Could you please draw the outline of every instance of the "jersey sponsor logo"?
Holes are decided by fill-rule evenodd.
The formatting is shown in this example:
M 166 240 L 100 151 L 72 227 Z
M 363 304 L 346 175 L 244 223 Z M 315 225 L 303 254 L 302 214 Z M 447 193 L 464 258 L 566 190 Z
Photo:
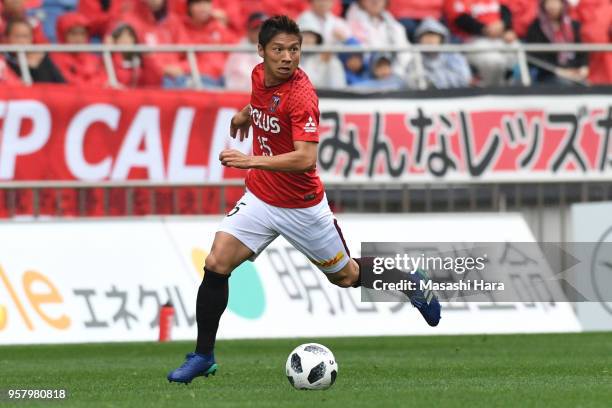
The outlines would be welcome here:
M 262 111 L 258 109 L 252 109 L 252 121 L 253 125 L 266 132 L 277 134 L 281 131 L 279 120 L 277 117 L 271 116 Z
M 311 115 L 308 120 L 308 121 L 304 127 L 304 131 L 307 133 L 312 133 L 317 131 L 317 127 Z
M 343 251 L 339 251 L 333 258 L 326 260 L 321 261 L 311 260 L 314 264 L 320 267 L 327 268 L 331 267 L 334 265 L 338 264 L 344 257 L 345 256 Z
M 271 113 L 275 112 L 280 103 L 281 99 L 281 95 L 274 95 L 273 94 L 271 103 L 269 109 L 269 110 Z

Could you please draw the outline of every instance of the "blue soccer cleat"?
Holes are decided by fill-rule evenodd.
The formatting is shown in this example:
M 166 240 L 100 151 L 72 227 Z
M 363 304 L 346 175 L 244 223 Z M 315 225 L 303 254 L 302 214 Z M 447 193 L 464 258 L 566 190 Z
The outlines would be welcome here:
M 167 377 L 169 382 L 176 382 L 183 383 L 186 385 L 190 383 L 195 377 L 202 376 L 207 377 L 216 373 L 218 366 L 215 362 L 213 353 L 209 356 L 196 353 L 188 353 L 186 356 L 186 361 L 178 368 L 170 372 Z
M 409 293 L 410 303 L 416 308 L 417 308 L 427 323 L 433 327 L 437 326 L 441 318 L 441 306 L 433 290 L 420 290 L 420 281 L 427 282 L 431 280 L 425 271 L 418 269 L 415 274 L 410 274 L 410 280 L 416 283 L 417 289 Z

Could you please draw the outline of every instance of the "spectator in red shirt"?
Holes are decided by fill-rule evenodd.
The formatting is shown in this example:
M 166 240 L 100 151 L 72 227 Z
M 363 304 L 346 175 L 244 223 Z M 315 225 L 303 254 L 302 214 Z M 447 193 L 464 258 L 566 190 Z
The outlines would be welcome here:
M 261 1 L 242 0 L 242 12 L 245 18 L 255 12 L 263 12 L 269 15 L 287 15 L 295 21 L 299 15 L 309 9 L 309 1 L 305 0 L 259 0 Z M 340 15 L 342 11 L 342 4 L 341 0 L 333 0 L 332 12 L 336 15 Z
M 581 32 L 583 41 L 593 43 L 612 43 L 612 3 L 608 0 L 581 0 L 575 10 L 578 18 L 582 24 L 582 28 Z M 612 52 L 596 52 L 589 55 L 590 69 L 589 79 L 592 84 L 612 84 Z
M 557 44 L 581 42 L 580 31 L 580 23 L 571 19 L 569 12 L 569 6 L 566 0 L 540 0 L 540 9 L 537 17 L 529 27 L 526 39 L 527 43 L 546 43 Z M 541 64 L 536 64 L 531 68 L 535 73 L 535 80 L 539 82 L 558 84 L 574 84 L 568 81 L 584 82 L 587 78 L 589 73 L 588 64 L 588 57 L 586 53 L 567 51 L 555 53 L 530 53 L 531 57 Z M 548 65 L 551 69 L 546 69 L 542 64 Z
M 188 0 L 188 15 L 183 17 L 182 22 L 180 42 L 186 44 L 205 44 L 218 45 L 235 43 L 237 39 L 223 24 L 212 16 L 212 0 Z M 228 53 L 215 52 L 197 53 L 197 63 L 201 84 L 207 88 L 216 88 L 223 87 L 223 73 Z M 163 87 L 190 87 L 192 75 L 186 74 L 171 79 L 165 78 Z M 189 72 L 189 66 L 186 61 L 183 62 L 184 72 Z
M 504 46 L 517 40 L 516 34 L 512 28 L 512 16 L 508 8 L 500 4 L 498 0 L 445 0 L 445 13 L 453 32 L 476 48 L 487 48 L 493 46 Z M 480 83 L 485 86 L 498 86 L 504 84 L 507 71 L 515 64 L 516 57 L 512 52 L 486 51 L 487 52 L 469 53 L 467 57 L 469 62 L 477 71 L 480 78 Z
M 245 21 L 242 14 L 242 4 L 244 0 L 212 0 L 212 9 L 211 13 L 212 17 L 234 32 L 235 33 L 243 33 Z M 169 2 L 170 11 L 178 15 L 184 15 L 188 14 L 188 1 L 180 0 Z
M 500 3 L 508 9 L 512 16 L 512 28 L 519 38 L 523 38 L 526 36 L 528 28 L 537 16 L 538 12 L 538 1 L 534 0 L 500 0 Z
M 128 4 L 120 17 L 121 21 L 129 22 L 133 26 L 143 43 L 150 46 L 178 44 L 180 40 L 182 22 L 180 17 L 169 12 L 167 4 L 167 0 L 133 0 L 133 2 Z M 183 56 L 178 53 L 164 52 L 150 54 L 151 57 L 155 59 L 157 65 L 160 66 L 165 76 L 170 81 L 176 78 L 182 77 L 187 74 L 182 64 Z
M 100 57 L 92 53 L 86 52 L 78 53 L 56 53 L 52 54 L 52 58 L 55 63 L 68 83 L 82 86 L 91 85 L 99 85 L 106 82 L 106 75 Z M 80 13 L 65 13 L 57 19 L 56 27 L 57 38 L 60 43 L 73 44 L 80 45 L 89 43 L 88 23 L 88 19 Z
M 442 19 L 444 0 L 394 0 L 389 2 L 388 10 L 406 29 L 407 36 L 412 41 L 414 41 L 414 33 L 421 21 L 428 18 L 432 18 L 438 20 Z
M 148 55 L 130 52 L 113 53 L 113 65 L 117 81 L 119 82 L 120 86 L 128 88 L 145 87 L 157 87 L 161 86 L 163 74 L 161 69 L 156 63 L 155 59 Z M 111 44 L 122 45 L 134 45 L 139 43 L 138 37 L 134 28 L 129 23 L 121 22 L 114 28 L 108 40 Z
M 88 17 L 90 21 L 90 28 L 89 30 L 91 35 L 101 38 L 109 32 L 109 26 L 116 17 L 127 11 L 131 7 L 129 3 L 134 0 L 127 1 L 125 0 L 78 0 L 78 12 Z

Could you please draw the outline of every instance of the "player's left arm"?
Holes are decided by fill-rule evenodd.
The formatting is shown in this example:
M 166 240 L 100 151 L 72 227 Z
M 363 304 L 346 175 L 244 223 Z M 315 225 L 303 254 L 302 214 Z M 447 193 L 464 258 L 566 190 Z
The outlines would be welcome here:
M 221 152 L 219 158 L 223 165 L 243 169 L 248 169 L 252 168 L 265 170 L 285 172 L 297 172 L 301 173 L 309 171 L 315 168 L 317 161 L 318 144 L 316 142 L 302 141 L 293 141 L 295 151 L 273 156 L 251 156 L 234 149 L 227 149 Z

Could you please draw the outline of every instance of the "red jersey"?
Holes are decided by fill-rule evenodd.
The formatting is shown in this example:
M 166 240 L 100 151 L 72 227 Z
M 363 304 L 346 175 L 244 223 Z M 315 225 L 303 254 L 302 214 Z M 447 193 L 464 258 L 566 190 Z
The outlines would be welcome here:
M 293 141 L 319 142 L 318 130 L 319 120 L 318 98 L 313 86 L 305 73 L 298 68 L 290 79 L 283 83 L 272 87 L 266 87 L 264 83 L 264 68 L 262 63 L 255 67 L 252 73 L 252 92 L 251 96 L 253 139 L 253 154 L 257 156 L 267 156 L 278 155 L 295 151 Z M 288 208 L 304 208 L 314 206 L 322 200 L 324 193 L 324 187 L 315 169 L 302 173 L 281 172 L 256 169 L 250 169 L 247 174 L 246 181 L 247 188 L 262 201 L 274 206 Z

